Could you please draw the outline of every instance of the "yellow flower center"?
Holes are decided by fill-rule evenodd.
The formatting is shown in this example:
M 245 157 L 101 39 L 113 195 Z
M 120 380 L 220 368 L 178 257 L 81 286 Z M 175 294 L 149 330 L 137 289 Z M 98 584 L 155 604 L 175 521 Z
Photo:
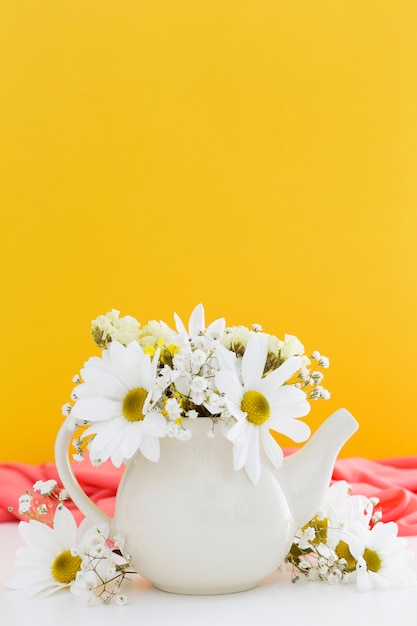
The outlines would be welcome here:
M 366 548 L 363 554 L 363 557 L 366 563 L 368 571 L 377 572 L 381 569 L 382 563 L 381 559 L 378 553 L 368 548 Z
M 139 421 L 144 419 L 143 408 L 145 402 L 147 397 L 148 393 L 144 388 L 134 388 L 128 392 L 123 401 L 122 410 L 124 416 L 128 421 L 132 422 Z
M 347 571 L 352 571 L 355 569 L 357 561 L 351 554 L 348 545 L 345 541 L 341 540 L 336 546 L 335 551 L 339 559 L 345 559 L 347 563 L 346 568 Z
M 260 425 L 266 422 L 270 416 L 271 411 L 269 403 L 266 397 L 261 393 L 257 391 L 246 391 L 241 402 L 241 410 L 247 414 L 246 419 L 250 422 L 256 425 Z
M 75 580 L 77 572 L 80 570 L 82 560 L 80 556 L 73 556 L 70 550 L 66 550 L 58 555 L 55 559 L 52 565 L 51 570 L 53 576 L 58 583 L 68 584 Z

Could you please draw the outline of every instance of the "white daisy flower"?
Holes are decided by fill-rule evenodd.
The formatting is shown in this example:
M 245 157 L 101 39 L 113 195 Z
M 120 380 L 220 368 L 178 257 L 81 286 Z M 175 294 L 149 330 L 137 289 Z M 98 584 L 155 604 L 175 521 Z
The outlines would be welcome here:
M 118 467 L 138 450 L 149 460 L 158 461 L 160 453 L 159 438 L 165 436 L 167 427 L 165 418 L 158 409 L 154 408 L 163 391 L 156 383 L 156 370 L 159 352 L 156 353 L 152 361 L 137 342 L 132 342 L 126 347 L 114 340 L 103 353 L 102 358 L 94 357 L 90 358 L 81 372 L 82 377 L 85 382 L 77 387 L 77 400 L 71 412 L 72 417 L 79 421 L 84 420 L 93 424 L 83 433 L 83 437 L 94 436 L 89 449 L 91 462 L 105 461 L 110 458 L 113 464 Z
M 84 528 L 83 524 L 78 529 L 72 513 L 63 506 L 59 506 L 55 511 L 53 528 L 41 522 L 34 520 L 19 523 L 19 533 L 27 545 L 18 548 L 16 564 L 24 569 L 16 573 L 6 582 L 7 586 L 29 597 L 38 594 L 45 596 L 50 594 L 61 588 L 69 586 L 75 581 L 76 577 L 82 566 L 82 557 L 77 549 Z
M 277 468 L 281 465 L 283 456 L 282 450 L 269 432 L 270 429 L 281 433 L 300 443 L 309 437 L 310 430 L 307 425 L 294 419 L 306 415 L 310 409 L 305 393 L 292 385 L 284 385 L 287 380 L 301 368 L 301 357 L 290 357 L 279 367 L 267 375 L 263 376 L 268 350 L 268 339 L 266 335 L 255 333 L 250 336 L 243 358 L 240 361 L 241 380 L 238 374 L 238 362 L 231 353 L 219 345 L 218 354 L 220 370 L 216 375 L 216 385 L 220 392 L 224 394 L 227 406 L 231 414 L 236 418 L 237 422 L 227 433 L 227 437 L 233 444 L 233 458 L 235 471 L 244 466 L 254 485 L 259 481 L 261 473 L 260 452 L 259 447 L 260 443 L 271 462 Z
M 417 582 L 414 572 L 405 565 L 414 559 L 414 554 L 406 548 L 406 538 L 396 536 L 399 528 L 395 522 L 383 523 L 379 522 L 371 529 L 367 528 L 357 522 L 352 529 L 355 534 L 345 538 L 350 552 L 356 562 L 356 573 L 357 587 L 359 591 L 367 591 L 375 587 L 384 589 L 390 586 L 415 586 Z

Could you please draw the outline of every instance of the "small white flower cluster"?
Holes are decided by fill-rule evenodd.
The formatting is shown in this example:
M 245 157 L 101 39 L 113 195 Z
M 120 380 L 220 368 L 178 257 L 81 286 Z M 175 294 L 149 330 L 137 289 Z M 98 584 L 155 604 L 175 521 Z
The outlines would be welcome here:
M 90 528 L 84 535 L 80 545 L 72 551 L 73 556 L 79 556 L 81 560 L 80 567 L 70 588 L 72 594 L 82 598 L 89 604 L 95 603 L 100 600 L 107 604 L 114 600 L 117 605 L 127 604 L 127 596 L 119 590 L 128 572 L 132 574 L 136 573 L 131 569 L 130 558 L 126 555 L 118 557 L 119 545 L 110 541 L 105 530 L 99 524 Z
M 46 481 L 39 480 L 35 482 L 32 488 L 34 493 L 27 491 L 18 498 L 18 514 L 29 519 L 41 519 L 44 521 L 50 521 L 57 503 L 60 503 L 69 498 L 67 491 L 58 487 L 56 480 L 50 479 Z M 13 507 L 9 508 L 12 512 Z
M 29 512 L 32 507 L 33 500 L 33 496 L 28 493 L 26 493 L 21 496 L 20 496 L 18 501 L 19 503 L 18 511 L 20 515 L 23 515 Z
M 168 436 L 174 436 L 181 440 L 187 440 L 191 435 L 191 431 L 183 427 L 182 418 L 196 419 L 201 416 L 218 417 L 226 422 L 230 416 L 224 398 L 220 395 L 215 383 L 215 376 L 218 369 L 218 363 L 215 350 L 215 340 L 202 334 L 184 343 L 172 358 L 172 370 L 167 364 L 164 369 L 171 369 L 170 376 L 173 386 L 165 391 L 163 402 L 163 410 L 170 422 L 168 426 Z
M 313 519 L 296 533 L 293 544 L 287 558 L 293 569 L 292 579 L 295 583 L 301 574 L 311 581 L 323 580 L 330 584 L 355 582 L 359 591 L 367 591 L 374 587 L 385 588 L 391 586 L 417 585 L 414 573 L 405 566 L 414 557 L 412 552 L 406 550 L 406 540 L 397 536 L 399 527 L 393 522 L 385 523 L 381 521 L 381 512 L 376 508 L 379 500 L 359 495 L 351 495 L 348 484 L 344 481 L 338 481 L 330 487 L 321 509 Z

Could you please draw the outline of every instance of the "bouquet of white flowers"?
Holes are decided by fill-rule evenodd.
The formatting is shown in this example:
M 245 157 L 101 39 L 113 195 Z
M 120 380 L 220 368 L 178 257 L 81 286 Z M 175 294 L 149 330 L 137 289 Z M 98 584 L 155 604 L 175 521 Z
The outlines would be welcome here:
M 183 441 L 191 437 L 191 430 L 185 425 L 188 418 L 211 417 L 213 427 L 207 434 L 214 437 L 216 423 L 223 423 L 225 436 L 233 443 L 234 469 L 245 468 L 251 480 L 256 484 L 260 476 L 259 444 L 263 448 L 271 463 L 278 468 L 282 461 L 282 451 L 269 431 L 285 434 L 297 443 L 309 438 L 310 428 L 298 419 L 310 411 L 310 400 L 327 399 L 330 394 L 322 387 L 323 371 L 329 364 L 328 359 L 316 351 L 307 357 L 301 342 L 294 336 L 286 334 L 282 340 L 273 335 L 264 333 L 259 325 L 227 327 L 223 318 L 205 327 L 204 310 L 201 304 L 193 310 L 187 329 L 179 317 L 175 314 L 176 330 L 172 329 L 164 322 L 150 321 L 144 327 L 132 316 L 121 317 L 115 310 L 92 321 L 92 333 L 97 345 L 103 349 L 102 357 L 91 357 L 85 364 L 72 395 L 73 404 L 67 403 L 63 409 L 65 415 L 71 414 L 74 430 L 83 427 L 83 433 L 75 439 L 76 453 L 74 459 L 81 460 L 88 446 L 90 460 L 96 464 L 110 459 L 117 468 L 139 450 L 151 461 L 158 461 L 160 452 L 159 438 L 173 437 Z

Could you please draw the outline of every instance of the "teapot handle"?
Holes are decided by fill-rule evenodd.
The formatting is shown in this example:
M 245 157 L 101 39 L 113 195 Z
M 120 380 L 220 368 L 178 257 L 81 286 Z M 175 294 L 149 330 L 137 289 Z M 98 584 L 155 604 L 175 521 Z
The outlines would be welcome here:
M 75 504 L 86 517 L 93 523 L 105 523 L 110 524 L 111 520 L 109 516 L 104 513 L 85 493 L 80 486 L 74 474 L 69 457 L 69 445 L 73 436 L 73 429 L 70 427 L 69 416 L 62 425 L 58 433 L 55 444 L 55 461 L 57 470 L 64 487 L 68 492 L 71 498 Z

